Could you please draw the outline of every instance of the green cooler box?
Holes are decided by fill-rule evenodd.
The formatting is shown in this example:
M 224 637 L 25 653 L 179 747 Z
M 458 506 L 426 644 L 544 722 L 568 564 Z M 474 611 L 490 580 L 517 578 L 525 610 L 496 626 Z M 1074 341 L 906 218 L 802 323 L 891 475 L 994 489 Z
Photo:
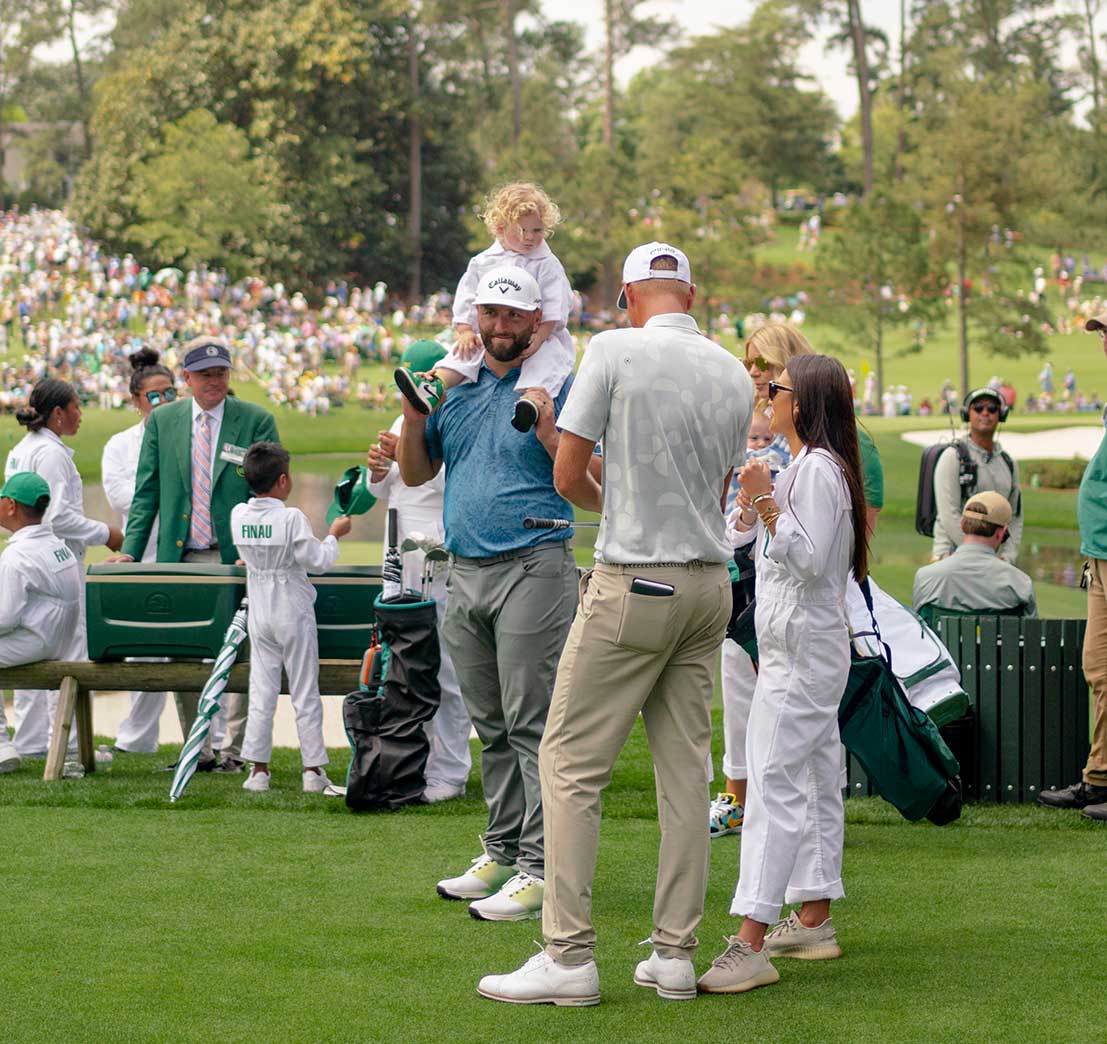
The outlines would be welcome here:
M 87 571 L 86 597 L 89 656 L 91 660 L 116 660 L 133 656 L 162 656 L 176 658 L 214 658 L 217 654 L 228 626 L 246 591 L 245 571 L 243 567 L 212 564 L 125 563 L 90 566 Z M 317 591 L 316 611 L 320 659 L 360 659 L 370 643 L 374 600 L 381 591 L 380 567 L 337 567 L 322 575 L 309 577 Z

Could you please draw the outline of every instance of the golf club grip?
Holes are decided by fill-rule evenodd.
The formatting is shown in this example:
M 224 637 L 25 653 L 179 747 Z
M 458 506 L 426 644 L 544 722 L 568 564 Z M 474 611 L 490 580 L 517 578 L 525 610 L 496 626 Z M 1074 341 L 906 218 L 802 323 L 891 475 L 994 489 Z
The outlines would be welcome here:
M 573 524 L 572 520 L 564 519 L 541 518 L 528 516 L 523 518 L 523 525 L 525 529 L 563 529 L 570 528 Z
M 387 513 L 387 536 L 389 548 L 396 548 L 398 540 L 398 512 L 395 508 L 390 508 Z

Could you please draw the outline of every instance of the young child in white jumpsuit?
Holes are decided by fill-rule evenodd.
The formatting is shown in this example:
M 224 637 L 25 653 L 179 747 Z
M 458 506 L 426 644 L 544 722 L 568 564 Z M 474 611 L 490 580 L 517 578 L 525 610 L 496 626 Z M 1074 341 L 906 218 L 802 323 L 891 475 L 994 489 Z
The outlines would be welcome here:
M 478 329 L 475 298 L 483 277 L 495 269 L 511 266 L 525 270 L 538 284 L 541 297 L 542 322 L 534 332 L 515 386 L 518 391 L 539 386 L 555 399 L 576 363 L 575 345 L 566 327 L 572 303 L 572 289 L 564 269 L 545 241 L 561 220 L 559 209 L 539 186 L 529 183 L 510 183 L 492 193 L 487 199 L 481 216 L 496 242 L 472 258 L 456 290 L 453 305 L 453 324 L 458 338 L 452 350 L 423 381 L 401 367 L 395 374 L 398 387 L 424 413 L 434 412 L 450 386 L 477 379 L 485 352 Z M 512 424 L 521 431 L 528 431 L 538 420 L 538 408 L 524 397 L 517 402 Z
M 136 352 L 130 358 L 131 367 L 130 390 L 132 404 L 140 415 L 140 422 L 112 436 L 104 446 L 101 463 L 101 479 L 106 499 L 111 507 L 120 514 L 124 533 L 134 495 L 139 455 L 148 416 L 158 406 L 177 398 L 172 371 L 158 363 L 159 352 L 148 348 Z M 129 715 L 119 724 L 114 749 L 132 753 L 152 753 L 157 751 L 160 719 L 165 704 L 166 692 L 131 692 Z M 155 518 L 142 562 L 156 562 L 158 520 Z M 162 662 L 155 658 L 138 662 Z
M 43 478 L 30 472 L 18 472 L 9 477 L 0 490 L 0 526 L 13 534 L 0 556 L 0 667 L 8 667 L 50 659 L 75 659 L 80 645 L 79 606 L 83 591 L 77 558 L 42 521 L 50 500 L 49 486 Z M 0 773 L 14 771 L 22 763 L 20 753 L 8 737 L 4 707 L 0 698 Z
M 75 435 L 81 423 L 80 403 L 72 384 L 53 378 L 46 378 L 34 385 L 27 407 L 16 411 L 16 420 L 29 431 L 9 453 L 5 467 L 5 480 L 20 471 L 34 472 L 44 478 L 50 487 L 50 503 L 43 521 L 70 550 L 78 562 L 82 588 L 78 602 L 79 620 L 75 635 L 79 640 L 72 647 L 72 659 L 87 659 L 87 642 L 85 626 L 84 559 L 86 546 L 104 544 L 115 552 L 121 547 L 123 534 L 119 528 L 85 517 L 83 505 L 83 484 L 73 461 L 73 451 L 62 442 L 62 437 Z M 15 690 L 14 695 L 15 745 L 22 756 L 43 755 L 49 746 L 49 738 L 59 699 L 58 691 L 40 690 Z
M 740 876 L 730 913 L 745 917 L 741 928 L 699 983 L 703 992 L 740 992 L 777 981 L 780 977 L 768 957 L 832 958 L 841 955 L 829 913 L 830 901 L 843 897 L 841 870 L 844 828 L 837 712 L 850 666 L 850 643 L 844 596 L 852 565 L 862 577 L 866 573 L 865 506 L 849 382 L 842 364 L 823 355 L 795 357 L 770 389 L 774 402 L 773 429 L 788 434 L 795 458 L 770 492 L 769 468 L 759 461 L 743 467 L 736 529 L 751 534 L 757 571 L 756 623 L 759 669 L 747 734 L 748 785 Z M 804 904 L 766 935 L 785 902 Z
M 440 641 L 441 665 L 438 677 L 442 695 L 439 709 L 426 728 L 431 745 L 425 772 L 427 784 L 424 797 L 428 804 L 463 796 L 471 767 L 470 736 L 471 722 L 462 697 L 453 664 L 444 643 Z M 400 477 L 394 449 L 403 421 L 400 415 L 369 454 L 370 493 L 398 511 L 398 538 L 401 542 L 409 535 L 422 534 L 440 544 L 444 541 L 443 506 L 445 479 L 444 468 L 428 482 L 416 487 L 407 487 Z M 405 368 L 417 372 L 431 369 L 444 353 L 440 345 L 431 341 L 417 341 L 405 350 L 402 362 Z M 403 555 L 404 588 L 420 590 L 425 554 L 415 549 Z M 437 605 L 439 631 L 441 635 L 446 606 L 445 571 L 443 562 L 433 577 L 430 593 Z
M 314 620 L 315 591 L 306 574 L 324 572 L 338 557 L 337 539 L 351 530 L 349 516 L 336 518 L 323 542 L 315 538 L 305 514 L 284 504 L 292 489 L 288 452 L 276 443 L 262 442 L 252 445 L 243 459 L 243 473 L 255 498 L 232 509 L 231 522 L 234 542 L 247 569 L 247 625 L 250 641 L 249 708 L 242 757 L 255 763 L 242 788 L 259 793 L 269 789 L 274 714 L 281 687 L 281 666 L 287 672 L 301 750 L 304 791 L 339 796 L 345 791 L 332 785 L 324 770 L 328 760 L 322 729 L 323 712 L 318 682 L 318 638 Z

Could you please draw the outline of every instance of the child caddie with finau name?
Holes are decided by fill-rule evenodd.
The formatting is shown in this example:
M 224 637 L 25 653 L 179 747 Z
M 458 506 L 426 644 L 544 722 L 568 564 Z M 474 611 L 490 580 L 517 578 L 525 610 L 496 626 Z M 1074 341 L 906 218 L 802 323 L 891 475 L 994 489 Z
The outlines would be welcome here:
M 324 572 L 338 557 L 337 539 L 351 531 L 349 515 L 336 518 L 323 542 L 315 538 L 305 514 L 284 504 L 292 489 L 289 452 L 275 442 L 259 442 L 251 446 L 243 460 L 243 475 L 255 497 L 231 510 L 231 526 L 234 542 L 247 569 L 248 631 L 251 644 L 248 716 L 242 755 L 254 765 L 242 788 L 256 793 L 269 790 L 274 716 L 280 691 L 282 665 L 287 672 L 301 750 L 304 792 L 340 796 L 344 791 L 332 785 L 323 768 L 328 762 L 322 731 L 322 706 L 318 683 L 318 642 L 313 609 L 316 594 L 306 574 Z
M 51 496 L 47 481 L 33 472 L 16 472 L 0 487 L 0 525 L 12 534 L 0 558 L 0 668 L 52 659 L 69 659 L 80 657 L 79 605 L 83 597 L 78 559 L 43 521 Z M 20 766 L 20 757 L 7 732 L 2 700 L 0 700 L 0 773 L 13 771 Z

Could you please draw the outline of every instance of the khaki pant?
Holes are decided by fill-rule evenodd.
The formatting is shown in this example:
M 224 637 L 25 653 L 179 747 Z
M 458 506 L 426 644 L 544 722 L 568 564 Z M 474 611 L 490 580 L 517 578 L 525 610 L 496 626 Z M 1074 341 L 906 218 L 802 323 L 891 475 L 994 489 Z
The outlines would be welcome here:
M 603 791 L 609 783 L 616 759 L 641 711 L 654 764 L 661 837 L 651 940 L 661 956 L 690 958 L 698 944 L 694 934 L 703 914 L 708 864 L 708 760 L 711 730 L 710 713 L 716 661 L 731 609 L 731 590 L 726 566 L 695 564 L 668 567 L 598 565 L 581 583 L 581 600 L 562 655 L 539 759 L 546 835 L 546 883 L 543 908 L 543 927 L 547 952 L 561 964 L 578 965 L 591 960 L 596 937 L 591 922 L 591 892 L 596 860 Z M 672 585 L 676 593 L 665 597 L 629 593 L 634 577 Z
M 1083 650 L 1083 671 L 1091 689 L 1093 704 L 1093 723 L 1090 753 L 1083 773 L 1084 782 L 1099 787 L 1107 787 L 1107 560 L 1089 559 L 1091 574 L 1088 590 L 1087 624 Z

